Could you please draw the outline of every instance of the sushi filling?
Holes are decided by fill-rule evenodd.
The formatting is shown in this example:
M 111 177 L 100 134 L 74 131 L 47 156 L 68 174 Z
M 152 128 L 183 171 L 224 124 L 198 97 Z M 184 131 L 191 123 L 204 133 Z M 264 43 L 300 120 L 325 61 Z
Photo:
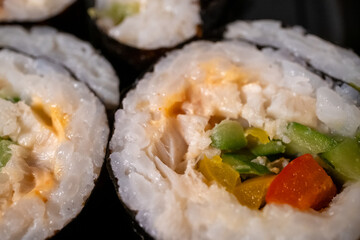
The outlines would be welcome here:
M 331 178 L 319 164 L 321 164 L 337 182 L 355 181 L 360 179 L 360 168 L 359 159 L 360 155 L 359 132 L 354 139 L 337 135 L 329 136 L 322 134 L 315 130 L 295 122 L 289 123 L 284 134 L 290 139 L 290 143 L 285 143 L 280 140 L 270 139 L 266 131 L 258 128 L 248 128 L 244 130 L 239 121 L 229 120 L 223 120 L 211 130 L 212 147 L 221 150 L 221 154 L 208 159 L 206 155 L 198 164 L 198 169 L 205 177 L 208 182 L 216 182 L 235 195 L 240 203 L 254 209 L 259 209 L 267 203 L 285 203 L 304 210 L 311 208 L 319 210 L 327 206 L 336 193 L 336 187 Z
M 56 105 L 42 101 L 38 98 L 34 98 L 28 103 L 18 97 L 6 88 L 2 88 L 0 102 L 0 106 L 2 114 L 0 125 L 1 132 L 0 139 L 0 212 L 4 212 L 10 205 L 27 196 L 34 196 L 46 203 L 49 195 L 53 189 L 57 186 L 59 177 L 61 176 L 61 166 L 57 166 L 56 161 L 56 149 L 66 137 L 64 133 L 69 117 L 67 114 L 63 113 Z M 1 81 L 3 86 L 6 81 Z
M 322 92 L 336 94 L 329 89 L 318 89 L 317 97 L 293 93 L 286 89 L 258 81 L 249 71 L 228 63 L 215 61 L 200 64 L 201 73 L 198 77 L 205 78 L 204 83 L 191 84 L 191 79 L 183 91 L 167 98 L 165 106 L 161 109 L 168 120 L 165 132 L 155 147 L 155 153 L 171 168 L 179 173 L 184 173 L 189 164 L 203 175 L 204 181 L 209 184 L 216 183 L 235 195 L 240 203 L 254 209 L 260 209 L 267 203 L 283 203 L 291 205 L 302 210 L 311 209 L 320 210 L 327 207 L 341 186 L 348 181 L 358 181 L 360 177 L 360 153 L 358 120 L 349 119 L 350 123 L 345 128 L 325 123 L 329 122 L 321 108 L 328 103 L 322 100 Z M 354 115 L 358 114 L 358 109 L 353 108 L 350 104 L 342 102 L 343 106 L 354 111 Z M 181 148 L 180 142 L 187 142 L 187 148 Z M 284 199 L 283 194 L 289 197 Z
M 112 2 L 109 6 L 105 8 L 100 10 L 96 10 L 95 8 L 90 8 L 88 11 L 89 15 L 93 18 L 103 18 L 108 19 L 104 21 L 109 21 L 109 24 L 117 25 L 121 23 L 124 19 L 128 17 L 139 13 L 140 9 L 140 3 L 138 2 L 125 3 L 117 2 Z

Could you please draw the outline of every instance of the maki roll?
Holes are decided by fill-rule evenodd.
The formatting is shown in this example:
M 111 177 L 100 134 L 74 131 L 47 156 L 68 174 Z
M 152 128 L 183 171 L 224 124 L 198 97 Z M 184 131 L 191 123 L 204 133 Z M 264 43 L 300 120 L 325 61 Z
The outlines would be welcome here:
M 56 0 L 58 1 L 46 0 L 41 1 L 33 0 L 2 0 L 0 3 L 0 21 L 10 22 L 11 21 L 40 21 L 49 18 L 58 14 L 64 10 L 69 6 L 75 2 L 75 0 Z
M 360 217 L 356 210 L 360 207 L 360 130 L 359 92 L 360 78 L 358 71 L 360 59 L 353 53 L 311 35 L 304 35 L 297 28 L 284 30 L 280 28 L 270 34 L 280 40 L 284 32 L 292 36 L 291 48 L 280 45 L 255 46 L 247 39 L 226 40 L 219 42 L 197 41 L 168 54 L 155 65 L 152 72 L 147 73 L 127 95 L 122 102 L 123 108 L 117 111 L 115 118 L 115 129 L 110 144 L 110 162 L 120 199 L 134 212 L 136 219 L 151 236 L 158 239 L 358 239 L 360 235 Z M 344 72 L 340 77 L 332 72 L 336 69 Z
M 0 106 L 1 110 L 0 133 L 0 231 L 1 239 L 44 239 L 51 236 L 63 227 L 81 211 L 94 186 L 94 182 L 99 175 L 105 156 L 109 130 L 105 108 L 99 100 L 87 87 L 84 83 L 75 80 L 67 70 L 60 66 L 41 58 L 37 58 L 2 48 L 0 52 Z
M 137 1 L 121 0 L 95 0 L 95 6 L 90 11 L 90 15 L 96 18 L 97 25 L 113 38 L 122 43 L 140 49 L 148 49 L 168 48 L 176 45 L 195 36 L 197 32 L 197 27 L 201 24 L 200 13 L 200 6 L 198 0 L 185 0 L 181 1 L 167 0 Z
M 79 39 L 69 34 L 60 32 L 53 28 L 49 27 L 34 27 L 28 30 L 20 26 L 2 26 L 0 29 L 0 48 L 9 48 L 37 57 L 45 58 L 63 66 L 69 70 L 77 79 L 84 83 L 101 99 L 108 109 L 113 109 L 117 107 L 119 103 L 119 81 L 114 70 L 109 62 L 96 51 L 90 44 Z
M 107 55 L 122 65 L 127 64 L 127 70 L 130 66 L 135 71 L 142 71 L 151 65 L 164 53 L 170 49 L 196 36 L 201 23 L 200 10 L 200 4 L 198 0 L 186 0 L 182 1 L 166 0 L 137 1 L 119 0 L 96 0 L 88 2 L 88 13 L 90 17 L 90 29 L 92 29 L 92 38 L 94 43 L 102 47 Z
M 113 62 L 119 62 L 119 65 L 127 65 L 124 70 L 129 72 L 129 67 L 136 72 L 145 70 L 150 66 L 161 56 L 166 52 L 199 37 L 206 35 L 218 25 L 222 16 L 221 14 L 227 5 L 227 0 L 184 0 L 180 1 L 172 0 L 153 0 L 149 1 L 137 0 L 96 0 L 92 1 L 88 1 L 88 10 L 92 39 L 95 45 L 99 45 Z
M 359 80 L 360 70 L 359 66 L 360 64 L 359 57 L 354 53 L 328 44 L 320 38 L 310 34 L 306 35 L 306 31 L 300 27 L 289 29 L 282 28 L 280 22 L 269 20 L 260 20 L 251 22 L 239 21 L 229 24 L 224 35 L 226 39 L 239 39 L 246 40 L 261 46 L 268 46 L 282 49 L 303 60 L 309 65 L 335 79 L 343 81 L 358 89 L 360 85 Z M 324 62 L 323 59 L 329 57 L 331 57 Z

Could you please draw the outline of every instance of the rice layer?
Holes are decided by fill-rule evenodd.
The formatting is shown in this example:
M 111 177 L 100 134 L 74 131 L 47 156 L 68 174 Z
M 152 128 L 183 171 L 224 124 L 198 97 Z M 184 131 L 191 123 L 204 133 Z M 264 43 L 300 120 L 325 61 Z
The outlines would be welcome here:
M 355 94 L 353 98 L 346 99 L 341 96 L 343 92 L 331 89 L 331 84 L 307 69 L 305 64 L 294 61 L 294 57 L 284 52 L 265 48 L 260 51 L 252 45 L 237 41 L 216 43 L 204 42 L 196 42 L 170 54 L 155 66 L 153 72 L 146 74 L 134 90 L 130 91 L 123 102 L 123 108 L 116 113 L 115 131 L 110 144 L 111 151 L 110 162 L 119 187 L 118 191 L 121 198 L 129 208 L 135 211 L 137 221 L 153 236 L 158 239 L 357 239 L 360 235 L 360 216 L 355 210 L 360 207 L 360 182 L 348 183 L 342 192 L 333 199 L 329 207 L 319 213 L 313 210 L 300 211 L 287 205 L 268 204 L 261 211 L 253 210 L 239 204 L 236 198 L 222 187 L 216 184 L 207 185 L 202 174 L 196 170 L 196 163 L 205 155 L 209 157 L 220 154 L 218 150 L 211 147 L 209 124 L 216 118 L 239 119 L 243 125 L 265 129 L 272 138 L 280 139 L 285 142 L 289 141 L 283 133 L 284 127 L 288 122 L 296 121 L 325 133 L 334 133 L 353 137 L 360 124 L 360 111 L 354 104 L 359 94 Z
M 113 8 L 119 4 L 125 6 L 128 4 L 138 4 L 139 8 L 138 12 L 128 16 L 120 23 L 116 23 L 109 17 L 103 16 L 98 19 L 97 24 L 106 31 L 108 35 L 122 43 L 131 46 L 142 49 L 155 49 L 165 47 L 172 47 L 196 35 L 198 25 L 201 23 L 200 14 L 200 5 L 198 0 L 135 0 L 95 0 L 95 8 L 99 11 L 116 11 L 120 12 L 126 10 L 106 10 Z
M 119 105 L 119 81 L 111 64 L 94 49 L 90 44 L 80 40 L 75 37 L 68 34 L 59 32 L 51 27 L 34 27 L 29 31 L 19 26 L 4 26 L 0 28 L 0 47 L 10 48 L 38 57 L 48 59 L 64 66 L 68 69 L 81 81 L 87 84 L 104 103 L 109 108 L 113 108 Z
M 316 36 L 310 34 L 306 34 L 304 29 L 299 27 L 283 29 L 280 22 L 272 20 L 259 20 L 249 22 L 237 21 L 228 25 L 225 34 L 225 38 L 230 39 L 240 39 L 249 41 L 260 45 L 277 47 L 290 52 L 296 56 L 306 60 L 310 64 L 317 69 L 326 73 L 331 76 L 344 81 L 350 83 L 360 86 L 360 58 L 353 52 L 336 46 Z
M 44 239 L 52 235 L 66 224 L 79 213 L 94 186 L 94 181 L 98 176 L 104 159 L 109 131 L 104 107 L 97 98 L 83 83 L 75 81 L 66 70 L 45 60 L 32 58 L 6 50 L 0 50 L 0 57 L 0 139 L 7 139 L 13 142 L 10 146 L 11 158 L 4 167 L 0 168 L 0 233 L 1 239 Z

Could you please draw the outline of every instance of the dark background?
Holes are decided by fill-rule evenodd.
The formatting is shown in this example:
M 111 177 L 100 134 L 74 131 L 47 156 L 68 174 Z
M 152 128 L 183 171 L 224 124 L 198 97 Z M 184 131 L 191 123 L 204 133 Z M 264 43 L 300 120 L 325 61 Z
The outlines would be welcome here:
M 239 19 L 276 19 L 281 21 L 286 25 L 301 25 L 309 32 L 344 47 L 353 49 L 356 53 L 360 55 L 360 0 L 354 0 L 232 0 L 228 0 L 223 8 L 214 14 L 219 18 L 213 21 L 208 36 L 213 32 L 218 34 L 226 23 Z M 139 239 L 148 238 L 133 219 L 133 215 L 124 207 L 118 197 L 105 165 L 104 165 L 94 191 L 86 203 L 81 213 L 71 222 L 53 237 L 52 240 L 71 239 Z M 87 0 L 79 0 L 60 15 L 49 20 L 38 24 L 50 25 L 62 31 L 71 33 L 84 40 L 91 42 L 92 36 L 89 27 L 89 19 L 86 13 Z M 118 62 L 111 61 L 120 78 L 122 92 L 143 72 L 128 69 Z M 218 0 L 201 0 L 210 5 Z M 108 114 L 111 122 L 112 113 Z M 96 48 L 102 47 L 95 43 Z M 213 20 L 208 17 L 207 21 Z M 32 24 L 22 24 L 28 26 Z

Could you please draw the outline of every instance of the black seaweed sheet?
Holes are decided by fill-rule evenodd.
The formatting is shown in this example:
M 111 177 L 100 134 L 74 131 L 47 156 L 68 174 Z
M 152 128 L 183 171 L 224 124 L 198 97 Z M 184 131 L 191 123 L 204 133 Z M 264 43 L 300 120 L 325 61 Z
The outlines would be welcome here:
M 281 21 L 286 25 L 301 25 L 311 33 L 344 47 L 353 49 L 356 53 L 360 55 L 360 1 L 355 0 L 259 0 L 228 0 L 228 4 L 224 10 L 220 12 L 215 11 L 207 16 L 207 21 L 212 21 L 212 16 L 220 19 L 210 24 L 205 37 L 212 38 L 218 36 L 226 23 L 239 19 L 276 19 Z M 95 188 L 80 214 L 64 228 L 55 235 L 51 240 L 74 239 L 144 239 L 150 238 L 139 227 L 118 198 L 115 189 L 105 165 L 104 165 Z M 85 0 L 79 0 L 62 14 L 42 23 L 55 27 L 60 30 L 71 33 L 84 40 L 91 41 Z M 134 70 L 129 71 L 128 66 L 121 65 L 109 58 L 118 74 L 121 80 L 121 89 L 127 89 L 142 72 Z M 212 2 L 209 0 L 204 0 L 204 2 Z

